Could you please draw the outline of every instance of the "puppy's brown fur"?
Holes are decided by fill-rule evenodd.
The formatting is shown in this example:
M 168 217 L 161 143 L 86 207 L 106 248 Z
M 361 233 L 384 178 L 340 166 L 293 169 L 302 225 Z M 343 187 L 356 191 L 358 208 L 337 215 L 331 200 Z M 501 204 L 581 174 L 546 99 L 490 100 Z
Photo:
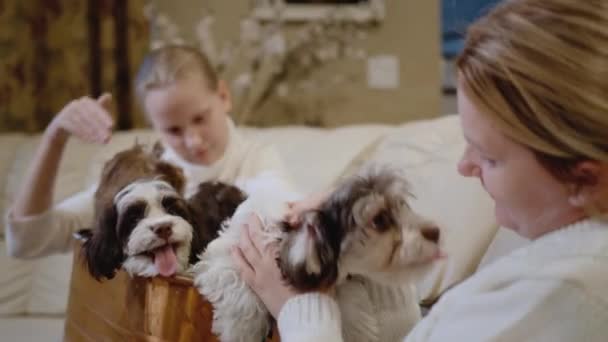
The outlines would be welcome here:
M 146 151 L 142 145 L 136 143 L 132 148 L 119 152 L 111 159 L 105 163 L 101 175 L 99 184 L 94 196 L 94 224 L 88 239 L 84 242 L 82 251 L 84 260 L 90 273 L 98 280 L 104 277 L 109 279 L 113 277 L 117 268 L 121 265 L 125 257 L 118 241 L 118 236 L 115 230 L 118 216 L 116 208 L 113 202 L 115 197 L 123 188 L 137 180 L 159 178 L 170 184 L 178 193 L 183 194 L 185 183 L 185 179 L 182 169 L 159 159 L 164 151 L 160 143 L 156 143 L 152 151 Z
M 188 205 L 191 211 L 195 227 L 200 227 L 200 235 L 198 240 L 193 240 L 192 250 L 197 251 L 193 258 L 189 261 L 194 264 L 198 259 L 198 253 L 203 251 L 208 244 L 214 239 L 218 237 L 223 222 L 234 214 L 237 207 L 246 199 L 246 195 L 240 189 L 235 186 L 220 182 L 215 182 L 209 181 L 200 184 L 196 193 L 188 199 Z
M 156 143 L 152 151 L 145 151 L 143 146 L 137 143 L 131 148 L 118 153 L 104 165 L 101 175 L 101 179 L 94 198 L 95 204 L 95 217 L 97 218 L 108 205 L 113 202 L 114 196 L 122 189 L 129 184 L 137 180 L 158 177 L 166 181 L 175 188 L 178 193 L 183 194 L 185 183 L 185 178 L 182 169 L 160 159 L 164 149 L 160 143 Z
M 186 181 L 182 169 L 160 159 L 163 152 L 162 147 L 158 142 L 150 152 L 137 143 L 131 148 L 118 153 L 104 165 L 99 185 L 95 194 L 95 221 L 93 230 L 89 233 L 83 249 L 84 256 L 91 274 L 96 278 L 112 278 L 126 257 L 121 248 L 121 240 L 117 233 L 118 215 L 114 201 L 115 197 L 123 188 L 136 181 L 159 179 L 169 183 L 183 199 L 174 205 L 182 205 L 181 216 L 192 225 L 192 238 L 190 248 L 189 263 L 194 264 L 209 242 L 218 236 L 223 221 L 232 216 L 238 205 L 245 200 L 246 196 L 240 189 L 232 185 L 220 182 L 204 182 L 199 185 L 197 192 L 185 201 L 183 195 Z

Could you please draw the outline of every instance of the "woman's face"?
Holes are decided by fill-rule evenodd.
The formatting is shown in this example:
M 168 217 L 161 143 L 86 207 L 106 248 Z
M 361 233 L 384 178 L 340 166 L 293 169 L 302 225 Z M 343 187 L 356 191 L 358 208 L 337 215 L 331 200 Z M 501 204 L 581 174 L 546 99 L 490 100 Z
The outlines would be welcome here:
M 153 89 L 148 91 L 144 100 L 145 110 L 155 130 L 160 133 L 161 139 L 185 160 L 194 164 L 209 165 L 220 159 L 223 155 L 227 146 L 229 137 L 229 131 L 227 119 L 227 114 L 231 106 L 228 90 L 222 82 L 216 91 L 211 91 L 203 81 L 196 79 L 185 79 L 163 88 Z
M 568 201 L 569 195 L 568 187 L 554 178 L 537 160 L 531 150 L 507 137 L 486 117 L 477 110 L 464 91 L 458 91 L 458 105 L 463 133 L 468 144 L 457 169 L 463 176 L 479 178 L 483 186 L 495 202 L 495 213 L 498 224 L 514 230 L 524 237 L 533 239 L 553 230 L 582 218 L 583 212 L 578 208 L 573 207 Z

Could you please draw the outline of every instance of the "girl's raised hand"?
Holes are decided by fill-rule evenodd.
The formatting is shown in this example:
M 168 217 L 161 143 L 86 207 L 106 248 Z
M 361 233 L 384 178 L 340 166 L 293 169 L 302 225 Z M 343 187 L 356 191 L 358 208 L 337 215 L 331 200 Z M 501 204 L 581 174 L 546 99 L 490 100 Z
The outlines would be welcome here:
M 110 106 L 112 99 L 110 93 L 105 93 L 95 100 L 87 96 L 72 101 L 66 105 L 52 121 L 47 129 L 55 136 L 63 136 L 67 137 L 73 135 L 84 141 L 91 143 L 106 143 L 110 140 L 112 132 L 113 120 L 110 113 Z

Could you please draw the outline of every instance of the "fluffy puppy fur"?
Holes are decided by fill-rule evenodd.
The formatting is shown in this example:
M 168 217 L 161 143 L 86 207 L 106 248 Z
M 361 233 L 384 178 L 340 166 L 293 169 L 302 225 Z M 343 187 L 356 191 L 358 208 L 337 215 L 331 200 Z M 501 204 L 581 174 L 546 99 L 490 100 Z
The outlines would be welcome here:
M 412 211 L 407 202 L 409 194 L 408 185 L 405 179 L 395 171 L 384 168 L 373 167 L 367 169 L 360 174 L 344 181 L 330 197 L 317 209 L 303 213 L 297 227 L 286 227 L 290 233 L 284 237 L 278 262 L 285 278 L 295 289 L 306 291 L 327 287 L 339 282 L 349 275 L 360 275 L 384 284 L 403 284 L 423 271 L 429 263 L 440 256 L 439 246 L 440 230 L 436 225 Z
M 262 341 L 266 336 L 270 328 L 270 317 L 264 305 L 250 288 L 240 279 L 238 271 L 230 255 L 230 249 L 238 243 L 242 227 L 251 215 L 257 215 L 264 223 L 264 228 L 268 244 L 281 238 L 283 234 L 276 223 L 280 222 L 284 217 L 288 209 L 287 203 L 299 199 L 299 194 L 293 192 L 287 184 L 271 174 L 265 174 L 243 185 L 248 197 L 237 209 L 231 219 L 225 222 L 219 237 L 211 242 L 201 256 L 199 261 L 193 268 L 195 285 L 199 291 L 214 306 L 212 332 L 217 335 L 222 342 L 237 342 Z
M 300 197 L 279 184 L 269 184 L 260 192 L 249 193 L 249 198 L 240 206 L 222 231 L 219 238 L 211 242 L 194 269 L 197 289 L 214 305 L 214 319 L 212 329 L 222 342 L 256 341 L 263 339 L 269 328 L 268 313 L 263 304 L 252 291 L 240 278 L 230 255 L 230 248 L 238 243 L 241 228 L 250 214 L 254 213 L 263 219 L 263 229 L 267 243 L 279 240 L 280 252 L 277 260 L 286 281 L 296 288 L 302 290 L 316 289 L 343 283 L 348 275 L 357 275 L 381 281 L 389 285 L 401 284 L 439 255 L 439 231 L 436 226 L 413 212 L 407 204 L 409 193 L 405 179 L 396 172 L 380 168 L 369 168 L 356 176 L 343 181 L 319 209 L 304 213 L 297 227 L 291 227 L 281 221 L 287 212 L 287 203 Z M 345 316 L 344 329 L 358 324 L 356 316 Z
M 91 275 L 99 280 L 103 278 L 111 279 L 121 266 L 130 274 L 149 277 L 158 275 L 169 276 L 182 271 L 197 260 L 197 256 L 205 247 L 205 239 L 216 234 L 221 222 L 229 215 L 231 209 L 243 200 L 238 199 L 238 203 L 228 202 L 228 209 L 201 214 L 202 206 L 219 198 L 230 200 L 232 199 L 221 194 L 232 191 L 234 187 L 223 183 L 201 184 L 198 192 L 188 202 L 182 196 L 185 180 L 181 169 L 161 160 L 162 148 L 158 143 L 150 152 L 137 143 L 133 148 L 120 152 L 104 165 L 99 185 L 95 195 L 95 222 L 89 238 L 83 245 L 84 259 Z M 206 218 L 202 221 L 193 217 L 194 213 Z

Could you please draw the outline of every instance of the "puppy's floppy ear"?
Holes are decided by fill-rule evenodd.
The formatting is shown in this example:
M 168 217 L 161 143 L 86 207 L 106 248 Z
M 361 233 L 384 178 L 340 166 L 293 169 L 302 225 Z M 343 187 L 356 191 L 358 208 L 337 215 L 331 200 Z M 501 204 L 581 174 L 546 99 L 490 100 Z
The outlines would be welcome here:
M 338 277 L 338 264 L 340 253 L 340 247 L 343 236 L 343 232 L 337 224 L 333 224 L 330 216 L 320 211 L 314 211 L 303 215 L 298 229 L 290 233 L 289 237 L 283 243 L 277 262 L 285 280 L 296 289 L 302 291 L 308 291 L 326 288 L 334 284 Z
M 122 243 L 119 239 L 116 232 L 117 216 L 116 206 L 112 205 L 104 210 L 97 219 L 96 225 L 91 236 L 84 243 L 82 249 L 83 259 L 89 272 L 96 280 L 101 281 L 102 278 L 112 279 L 119 268 L 125 259 L 122 249 Z

